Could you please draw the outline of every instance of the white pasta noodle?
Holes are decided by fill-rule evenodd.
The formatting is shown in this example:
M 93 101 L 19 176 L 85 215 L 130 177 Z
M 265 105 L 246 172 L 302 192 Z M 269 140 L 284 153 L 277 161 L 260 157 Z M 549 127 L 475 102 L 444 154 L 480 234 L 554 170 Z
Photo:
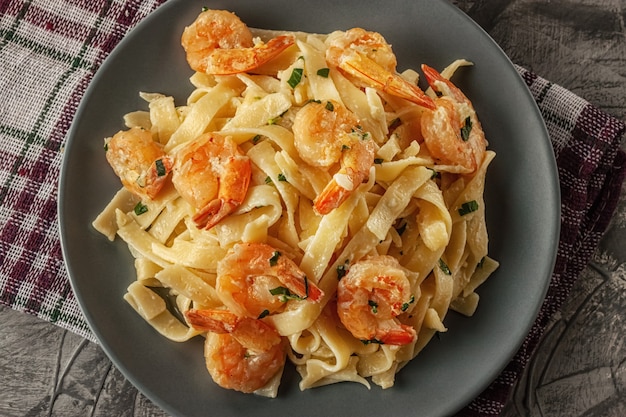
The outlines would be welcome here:
M 157 93 L 142 93 L 148 108 L 124 116 L 128 127 L 147 129 L 173 161 L 184 146 L 206 132 L 218 132 L 231 139 L 252 163 L 251 181 L 242 202 L 215 226 L 205 230 L 193 220 L 196 210 L 169 182 L 153 199 L 141 198 L 122 188 L 92 224 L 111 241 L 118 235 L 135 257 L 136 279 L 130 281 L 125 299 L 157 331 L 171 340 L 182 342 L 207 332 L 192 328 L 183 318 L 189 309 L 226 309 L 216 284 L 220 262 L 236 243 L 248 242 L 267 243 L 288 255 L 324 293 L 318 304 L 296 299 L 285 302 L 281 309 L 261 319 L 276 329 L 290 347 L 287 354 L 301 375 L 300 389 L 346 381 L 392 387 L 396 373 L 410 360 L 414 358 L 436 332 L 446 331 L 445 317 L 450 309 L 472 316 L 478 305 L 477 289 L 499 265 L 488 256 L 488 239 L 483 196 L 487 169 L 496 154 L 488 150 L 471 175 L 455 164 L 440 160 L 430 152 L 419 133 L 414 135 L 410 125 L 420 122 L 423 109 L 408 101 L 353 82 L 348 76 L 328 65 L 325 56 L 332 35 L 297 34 L 297 42 L 273 61 L 263 65 L 256 74 L 209 75 L 198 72 L 190 79 L 194 88 L 187 102 L 175 105 L 174 98 Z M 313 203 L 332 178 L 343 181 L 341 175 L 332 175 L 339 165 L 329 168 L 305 163 L 294 144 L 294 116 L 311 101 L 330 103 L 329 99 L 355 113 L 360 127 L 375 143 L 375 161 L 361 184 L 357 184 L 343 203 L 325 215 L 317 214 Z M 396 320 L 415 329 L 418 338 L 402 346 L 358 340 L 337 317 L 337 292 L 342 273 L 361 260 L 383 255 L 393 257 L 407 272 L 412 297 Z M 257 394 L 276 397 L 281 376 L 280 372 Z M 441 73 L 449 79 L 458 68 L 471 63 L 459 59 Z M 303 74 L 297 85 L 290 85 L 289 79 L 295 69 Z M 266 40 L 277 34 L 258 30 L 256 34 Z M 403 76 L 416 82 L 417 72 L 408 70 Z

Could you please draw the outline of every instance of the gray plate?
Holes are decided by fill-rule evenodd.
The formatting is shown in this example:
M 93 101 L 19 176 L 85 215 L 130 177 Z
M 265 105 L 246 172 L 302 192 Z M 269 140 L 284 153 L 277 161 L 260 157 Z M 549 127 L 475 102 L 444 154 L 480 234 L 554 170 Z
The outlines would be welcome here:
M 476 24 L 449 3 L 439 0 L 357 0 L 301 2 L 286 0 L 231 0 L 209 1 L 171 0 L 141 23 L 116 48 L 94 78 L 79 108 L 66 147 L 59 192 L 59 214 L 63 251 L 72 285 L 86 318 L 106 353 L 127 378 L 154 402 L 173 415 L 266 416 L 282 415 L 321 416 L 407 415 L 440 416 L 452 414 L 476 397 L 502 370 L 527 334 L 545 295 L 554 262 L 559 228 L 559 190 L 554 158 L 543 121 L 528 90 L 503 52 Z M 463 57 L 475 62 L 475 67 L 463 69 L 454 78 L 474 103 L 496 157 L 488 175 L 486 195 L 491 255 L 501 262 L 501 267 L 480 290 L 481 302 L 475 317 L 468 319 L 450 313 L 444 322 L 450 330 L 431 342 L 420 355 L 398 374 L 395 387 L 385 390 L 346 383 L 299 392 L 299 375 L 289 366 L 277 399 L 272 400 L 221 389 L 213 383 L 204 366 L 200 339 L 180 344 L 164 340 L 121 299 L 133 276 L 132 259 L 123 242 L 110 243 L 89 225 L 120 185 L 105 160 L 101 140 L 122 128 L 122 114 L 147 106 L 138 98 L 137 91 L 160 92 L 173 95 L 181 104 L 191 90 L 187 78 L 191 75 L 179 42 L 183 27 L 194 19 L 203 6 L 232 9 L 251 27 L 322 32 L 359 26 L 381 32 L 393 46 L 399 60 L 399 69 L 416 68 L 423 62 L 440 69 L 454 59 Z

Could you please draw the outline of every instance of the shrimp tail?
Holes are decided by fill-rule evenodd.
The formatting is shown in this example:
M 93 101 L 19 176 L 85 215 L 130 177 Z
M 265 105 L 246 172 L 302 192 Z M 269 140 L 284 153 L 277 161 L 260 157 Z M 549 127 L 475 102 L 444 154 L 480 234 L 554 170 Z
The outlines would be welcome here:
M 268 62 L 295 43 L 295 37 L 291 35 L 281 35 L 270 40 L 266 43 L 262 43 L 246 49 L 215 49 L 207 58 L 206 73 L 214 75 L 231 75 L 251 71 Z
M 225 310 L 203 310 L 193 309 L 185 312 L 185 317 L 187 321 L 194 329 L 202 331 L 209 331 L 220 334 L 231 333 L 239 321 L 239 318 L 234 314 Z
M 219 334 L 230 334 L 243 346 L 249 349 L 265 352 L 282 342 L 280 336 L 274 328 L 268 324 L 260 320 L 246 317 L 240 317 L 229 311 L 225 310 L 206 309 L 206 310 L 193 309 L 186 312 L 185 316 L 189 324 L 197 330 L 204 331 L 208 331 Z
M 340 206 L 343 202 L 349 198 L 351 191 L 342 187 L 333 179 L 315 199 L 314 202 L 314 209 L 318 214 L 323 215 L 330 213 L 331 211 Z
M 399 328 L 395 328 L 391 330 L 381 331 L 382 334 L 377 335 L 376 339 L 385 344 L 392 345 L 405 345 L 414 342 L 417 338 L 415 329 L 411 326 L 403 324 L 400 324 Z
M 361 80 L 366 82 L 369 86 L 385 92 L 397 97 L 403 98 L 420 106 L 431 110 L 435 108 L 433 100 L 429 97 L 417 86 L 404 79 L 400 75 L 387 71 L 380 65 L 374 61 L 358 53 L 353 53 L 343 58 L 340 64 L 340 68 Z
M 224 167 L 224 174 L 220 179 L 219 193 L 218 198 L 212 201 L 194 215 L 193 219 L 198 227 L 204 227 L 207 231 L 236 210 L 241 204 L 246 195 L 250 182 L 252 170 L 249 158 L 238 155 L 229 158 Z
M 278 269 L 277 275 L 281 278 L 280 279 L 287 287 L 291 291 L 301 298 L 311 302 L 319 302 L 325 294 L 315 283 L 311 282 L 303 272 L 294 264 L 285 257 L 283 262 L 279 261 L 277 265 Z
M 224 199 L 219 198 L 210 202 L 206 207 L 199 211 L 192 217 L 197 226 L 209 230 L 234 211 L 235 211 L 239 204 Z
M 435 69 L 425 64 L 422 64 L 421 68 L 430 87 L 437 92 L 443 93 L 442 88 L 442 84 L 446 86 L 446 92 L 452 96 L 457 102 L 465 102 L 469 101 L 462 91 L 449 80 L 444 77 Z

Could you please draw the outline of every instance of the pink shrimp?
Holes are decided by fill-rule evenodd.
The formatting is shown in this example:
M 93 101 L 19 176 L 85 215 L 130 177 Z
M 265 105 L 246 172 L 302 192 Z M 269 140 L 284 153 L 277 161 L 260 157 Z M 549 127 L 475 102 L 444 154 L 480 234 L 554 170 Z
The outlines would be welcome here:
M 368 177 L 370 168 L 373 164 L 375 151 L 374 143 L 370 136 L 359 130 L 357 116 L 340 103 L 333 100 L 328 100 L 323 102 L 310 102 L 297 112 L 293 122 L 294 144 L 298 153 L 303 160 L 311 165 L 327 169 L 340 162 L 340 170 L 334 174 L 333 178 L 314 201 L 314 209 L 320 214 L 327 214 L 341 205 L 360 184 Z
M 355 337 L 362 340 L 394 345 L 403 345 L 413 342 L 416 338 L 416 332 L 413 327 L 401 323 L 397 317 L 407 309 L 414 300 L 411 294 L 410 282 L 407 276 L 407 272 L 399 263 L 396 258 L 389 256 L 376 256 L 357 262 L 350 267 L 347 273 L 339 282 L 337 290 L 337 310 L 340 320 L 346 328 Z
M 164 152 L 161 145 L 153 140 L 151 132 L 140 128 L 133 128 L 117 133 L 106 142 L 106 158 L 112 168 L 121 181 L 125 188 L 142 198 L 154 199 L 163 187 L 172 169 L 172 161 Z
M 254 44 L 253 37 L 248 27 L 233 13 L 222 10 L 204 10 L 191 25 L 185 28 L 181 39 L 181 43 L 187 54 L 187 60 L 191 68 L 197 71 L 215 75 L 223 75 L 240 73 L 253 70 L 276 57 L 283 51 L 295 43 L 295 37 L 290 35 L 281 35 L 274 38 L 265 43 Z
M 204 352 L 207 369 L 215 382 L 221 387 L 247 393 L 253 392 L 265 386 L 284 366 L 286 355 L 281 338 L 276 329 L 261 320 L 238 316 L 226 310 L 188 310 L 185 316 L 190 325 L 198 330 L 209 332 L 206 339 Z
M 396 71 L 396 58 L 390 46 L 380 33 L 367 31 L 361 28 L 354 28 L 344 32 L 334 32 L 329 38 L 326 59 L 329 65 L 338 69 L 352 80 L 363 86 L 367 86 L 407 100 L 426 108 L 433 109 L 435 104 L 420 88 L 400 76 Z
M 285 303 L 293 299 L 306 300 L 310 302 L 319 302 L 324 294 L 313 282 L 309 281 L 303 271 L 288 257 L 268 244 L 260 243 L 239 243 L 234 246 L 218 264 L 217 273 L 216 289 L 220 298 L 229 309 L 240 316 L 256 318 L 271 314 L 283 308 Z
M 472 104 L 459 88 L 439 74 L 436 70 L 426 65 L 422 65 L 422 69 L 430 86 L 442 96 L 435 100 L 436 108 L 425 112 L 422 116 L 421 129 L 425 145 L 435 160 L 443 164 L 457 165 L 462 168 L 464 173 L 473 173 L 481 163 L 485 154 L 487 142 L 482 128 Z
M 229 137 L 214 133 L 206 133 L 185 145 L 176 153 L 173 170 L 172 181 L 179 194 L 194 207 L 198 210 L 193 219 L 199 227 L 210 229 L 234 211 L 245 199 L 249 185 L 252 171 L 250 159 L 241 153 L 235 142 Z

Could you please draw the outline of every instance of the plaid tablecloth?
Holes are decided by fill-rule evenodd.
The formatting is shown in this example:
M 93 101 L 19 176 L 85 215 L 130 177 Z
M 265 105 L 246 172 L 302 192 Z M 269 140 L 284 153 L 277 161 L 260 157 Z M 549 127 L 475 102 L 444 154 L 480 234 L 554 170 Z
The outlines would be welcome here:
M 65 138 L 80 100 L 94 74 L 107 56 L 129 30 L 165 0 L 59 0 L 55 1 L 1 0 L 0 8 L 0 302 L 14 309 L 35 315 L 94 341 L 71 289 L 63 262 L 58 233 L 56 206 L 58 181 Z M 614 211 L 626 170 L 625 155 L 619 148 L 625 129 L 625 124 L 609 116 L 563 88 L 518 67 L 519 71 L 535 98 L 547 124 L 558 163 L 562 196 L 562 229 L 557 261 L 546 300 L 532 329 L 518 353 L 498 379 L 459 415 L 464 416 L 495 416 L 500 413 L 511 387 L 524 368 L 551 316 L 559 309 L 578 275 L 588 262 Z

